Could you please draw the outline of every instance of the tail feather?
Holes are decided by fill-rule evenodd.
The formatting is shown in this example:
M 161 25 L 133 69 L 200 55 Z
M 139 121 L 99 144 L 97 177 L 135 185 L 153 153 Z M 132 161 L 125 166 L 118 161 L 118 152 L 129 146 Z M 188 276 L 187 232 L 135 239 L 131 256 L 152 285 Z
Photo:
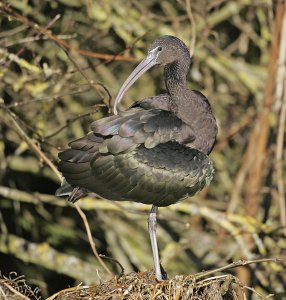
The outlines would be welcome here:
M 74 187 L 69 184 L 66 180 L 67 179 L 63 179 L 61 186 L 56 190 L 55 195 L 61 197 L 65 196 L 69 196 L 72 192 L 74 188 Z
M 56 190 L 55 195 L 61 197 L 69 196 L 68 197 L 68 201 L 73 203 L 80 199 L 81 198 L 87 196 L 88 192 L 88 190 L 79 187 L 75 187 L 71 185 L 64 179 L 60 187 Z
M 86 189 L 78 187 L 75 187 L 70 195 L 69 194 L 68 201 L 74 203 L 81 198 L 85 197 L 86 196 L 87 196 L 89 191 Z

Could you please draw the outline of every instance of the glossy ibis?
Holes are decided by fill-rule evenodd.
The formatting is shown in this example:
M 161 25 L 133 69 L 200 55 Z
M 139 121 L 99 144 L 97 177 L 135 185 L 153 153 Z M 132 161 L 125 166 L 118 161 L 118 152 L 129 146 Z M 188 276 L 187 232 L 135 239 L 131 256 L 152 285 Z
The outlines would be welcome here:
M 93 192 L 109 200 L 120 201 L 128 200 L 152 205 L 148 223 L 154 262 L 155 275 L 158 280 L 163 279 L 160 266 L 156 235 L 156 219 L 158 207 L 168 206 L 195 194 L 209 184 L 212 179 L 214 171 L 213 164 L 208 155 L 212 150 L 217 134 L 217 125 L 207 98 L 197 91 L 190 90 L 187 86 L 186 77 L 189 70 L 191 60 L 188 48 L 181 40 L 172 36 L 162 36 L 155 40 L 149 49 L 147 57 L 138 65 L 124 83 L 119 92 L 114 105 L 114 115 L 95 121 L 91 125 L 91 131 L 84 137 L 70 143 L 69 148 L 59 154 L 59 168 L 65 179 L 56 194 L 60 196 L 69 195 L 68 201 L 74 202 L 88 193 Z M 125 111 L 119 110 L 118 106 L 122 98 L 128 89 L 140 76 L 154 65 L 164 65 L 164 75 L 167 93 L 143 99 L 136 102 Z

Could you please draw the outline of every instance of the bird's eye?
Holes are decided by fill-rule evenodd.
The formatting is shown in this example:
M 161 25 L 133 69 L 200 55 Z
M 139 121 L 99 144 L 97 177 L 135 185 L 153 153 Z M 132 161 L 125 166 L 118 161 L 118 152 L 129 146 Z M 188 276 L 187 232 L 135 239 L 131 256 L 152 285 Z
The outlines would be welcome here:
M 162 51 L 162 47 L 158 47 L 157 49 L 158 51 Z

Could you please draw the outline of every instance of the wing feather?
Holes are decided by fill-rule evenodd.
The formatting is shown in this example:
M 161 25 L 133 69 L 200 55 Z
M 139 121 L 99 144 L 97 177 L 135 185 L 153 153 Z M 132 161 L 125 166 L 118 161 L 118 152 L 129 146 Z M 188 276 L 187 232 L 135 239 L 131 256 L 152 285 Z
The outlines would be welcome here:
M 191 127 L 185 123 L 171 112 L 157 109 L 146 110 L 135 108 L 116 116 L 109 117 L 93 122 L 91 126 L 94 135 L 103 137 L 104 141 L 101 143 L 99 151 L 102 153 L 109 153 L 116 154 L 124 152 L 134 146 L 139 146 L 140 144 L 144 144 L 146 148 L 153 148 L 162 143 L 173 141 L 182 144 L 190 143 L 195 140 L 195 134 Z
M 130 109 L 122 114 L 101 119 L 92 123 L 91 127 L 92 131 L 85 137 L 70 143 L 70 148 L 59 154 L 60 161 L 59 168 L 69 184 L 76 188 L 70 198 L 73 202 L 78 199 L 78 195 L 85 195 L 87 190 L 92 191 L 103 197 L 112 200 L 131 200 L 161 206 L 167 206 L 195 193 L 204 187 L 212 179 L 213 168 L 208 156 L 194 149 L 189 148 L 186 144 L 190 143 L 196 139 L 193 129 L 172 113 L 166 110 L 153 108 L 146 110 L 139 107 Z

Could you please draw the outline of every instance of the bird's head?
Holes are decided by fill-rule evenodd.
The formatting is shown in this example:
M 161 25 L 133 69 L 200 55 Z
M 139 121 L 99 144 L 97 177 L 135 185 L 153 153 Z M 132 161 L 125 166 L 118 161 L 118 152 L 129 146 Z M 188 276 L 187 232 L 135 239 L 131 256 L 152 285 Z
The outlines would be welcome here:
M 179 39 L 173 36 L 163 36 L 156 39 L 151 45 L 148 51 L 148 53 L 145 59 L 143 59 L 126 80 L 123 84 L 115 100 L 114 107 L 114 114 L 117 114 L 118 106 L 126 92 L 139 77 L 148 70 L 155 65 L 161 65 L 165 66 L 173 63 L 177 61 L 183 61 L 186 65 L 190 65 L 190 54 L 188 49 L 186 45 Z
M 148 51 L 148 56 L 147 54 L 146 61 L 149 57 L 153 62 L 154 60 L 154 65 L 157 64 L 165 66 L 179 60 L 190 60 L 190 55 L 189 50 L 185 44 L 179 39 L 173 36 L 163 36 L 156 39 L 151 45 Z

